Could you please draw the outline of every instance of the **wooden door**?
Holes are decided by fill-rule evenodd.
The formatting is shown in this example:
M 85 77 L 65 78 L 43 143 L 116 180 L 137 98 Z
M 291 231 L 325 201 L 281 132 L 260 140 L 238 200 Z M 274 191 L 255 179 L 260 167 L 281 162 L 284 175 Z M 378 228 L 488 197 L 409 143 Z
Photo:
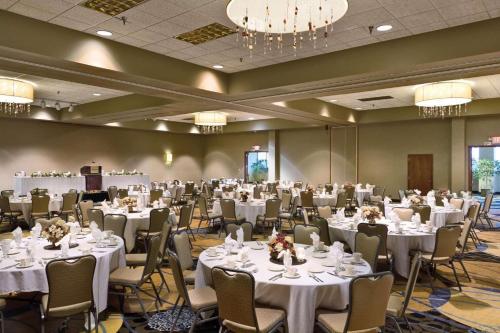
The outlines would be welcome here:
M 408 154 L 408 160 L 407 189 L 417 189 L 421 190 L 424 195 L 433 188 L 433 154 Z

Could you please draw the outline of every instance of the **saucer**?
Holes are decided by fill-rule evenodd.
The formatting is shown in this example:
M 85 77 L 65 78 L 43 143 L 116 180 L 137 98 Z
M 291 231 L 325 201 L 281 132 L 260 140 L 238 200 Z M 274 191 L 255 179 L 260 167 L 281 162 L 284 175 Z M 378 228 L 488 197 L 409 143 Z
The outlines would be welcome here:
M 318 259 L 326 258 L 328 255 L 328 253 L 324 252 L 315 252 L 311 255 L 315 258 L 320 258 Z
M 269 271 L 278 272 L 280 272 L 284 270 L 284 267 L 283 266 L 275 265 L 269 265 L 268 268 Z
M 321 268 L 321 266 L 313 266 L 308 268 L 308 272 L 312 273 L 317 274 L 324 272 L 324 269 Z
M 283 277 L 291 279 L 296 279 L 301 277 L 301 276 L 297 271 L 297 273 L 293 275 L 287 272 L 285 272 L 284 274 L 283 272 Z
M 216 253 L 218 252 L 211 254 L 207 252 L 207 256 L 210 257 L 217 257 L 221 254 Z
M 336 266 L 334 262 L 330 261 L 323 261 L 321 264 L 322 266 L 327 267 L 334 267 Z
M 8 255 L 15 255 L 20 253 L 20 251 L 16 250 L 12 250 L 8 252 Z
M 32 263 L 30 263 L 26 265 L 17 264 L 16 267 L 17 268 L 23 269 L 24 268 L 28 268 L 34 266 L 34 264 Z

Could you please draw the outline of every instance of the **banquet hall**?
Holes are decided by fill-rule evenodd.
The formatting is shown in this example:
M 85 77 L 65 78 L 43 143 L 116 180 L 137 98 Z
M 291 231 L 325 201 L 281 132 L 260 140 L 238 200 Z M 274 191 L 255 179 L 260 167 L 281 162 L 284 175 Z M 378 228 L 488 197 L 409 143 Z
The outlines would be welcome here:
M 0 332 L 214 332 L 259 333 L 376 332 L 491 333 L 500 331 L 500 0 L 0 0 L 0 99 Z

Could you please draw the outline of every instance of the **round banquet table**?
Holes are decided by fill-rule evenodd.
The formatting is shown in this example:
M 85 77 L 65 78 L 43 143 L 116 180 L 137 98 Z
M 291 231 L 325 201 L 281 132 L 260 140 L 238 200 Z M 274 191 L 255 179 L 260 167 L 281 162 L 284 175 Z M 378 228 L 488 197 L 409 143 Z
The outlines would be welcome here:
M 430 220 L 433 226 L 437 228 L 444 226 L 448 224 L 453 224 L 458 223 L 464 220 L 464 214 L 462 210 L 453 208 L 447 208 L 439 206 L 434 206 L 436 207 L 432 207 L 431 215 L 430 216 Z M 390 204 L 385 206 L 385 216 L 389 216 L 389 213 L 395 208 L 404 208 L 397 204 Z M 421 221 L 424 223 L 425 221 Z
M 255 242 L 245 242 L 244 244 L 250 247 L 249 254 L 249 259 L 252 264 L 247 266 L 246 270 L 251 270 L 255 281 L 255 300 L 260 304 L 285 309 L 287 316 L 289 333 L 310 333 L 314 332 L 315 310 L 319 308 L 326 308 L 334 310 L 344 310 L 349 303 L 349 286 L 350 278 L 333 276 L 326 272 L 334 270 L 320 265 L 325 259 L 312 258 L 312 246 L 305 250 L 307 263 L 295 266 L 298 270 L 299 278 L 290 279 L 283 277 L 272 282 L 268 279 L 280 273 L 268 270 L 269 265 L 276 265 L 270 263 L 267 245 L 260 246 Z M 205 251 L 200 254 L 195 276 L 195 287 L 198 288 L 212 285 L 211 270 L 214 266 L 224 266 L 224 249 L 219 247 L 217 251 L 221 255 L 217 258 L 209 257 Z M 355 266 L 356 275 L 372 273 L 369 265 L 364 262 Z M 323 282 L 318 282 L 308 275 L 308 268 L 312 266 L 321 267 L 325 271 L 314 274 Z M 296 243 L 295 246 L 303 246 Z M 347 256 L 345 260 L 349 260 Z
M 17 248 L 14 241 L 12 241 L 9 258 L 0 260 L 0 294 L 6 294 L 12 292 L 36 292 L 49 293 L 49 288 L 45 269 L 46 263 L 52 257 L 61 255 L 61 250 L 44 250 L 43 246 L 49 244 L 45 239 L 38 239 L 33 266 L 26 268 L 9 267 L 17 263 L 15 259 L 26 258 L 26 249 L 32 237 L 24 238 L 20 248 Z M 100 248 L 95 247 L 95 243 L 87 243 L 92 239 L 91 235 L 87 235 L 75 240 L 80 246 L 69 249 L 69 257 L 83 256 L 81 249 L 83 244 L 88 244 L 88 247 L 92 247 L 91 255 L 96 257 L 96 265 L 93 284 L 94 300 L 99 313 L 106 309 L 108 296 L 108 284 L 110 272 L 119 267 L 124 267 L 126 263 L 123 242 L 119 237 L 114 236 L 117 242 L 117 246 Z
M 394 223 L 389 220 L 379 220 L 376 224 L 384 224 L 388 226 L 389 233 L 387 239 L 387 248 L 392 251 L 395 269 L 398 274 L 406 278 L 409 276 L 410 264 L 411 259 L 409 256 L 410 250 L 419 250 L 427 252 L 432 252 L 435 244 L 435 228 L 430 232 L 426 232 L 416 229 L 411 222 L 400 222 L 404 232 L 400 234 L 395 233 Z M 351 229 L 350 225 L 354 220 L 348 219 L 342 222 L 337 222 L 333 219 L 328 219 L 331 239 L 340 240 L 347 242 L 351 249 L 355 249 L 355 236 L 357 232 L 357 228 Z
M 25 198 L 13 198 L 9 200 L 11 210 L 22 211 L 23 217 L 28 223 L 31 219 L 32 203 L 31 199 Z M 48 207 L 49 212 L 56 211 L 60 211 L 62 207 L 63 199 L 62 197 L 54 197 L 50 199 Z
M 150 212 L 152 208 L 146 208 L 140 212 L 136 212 L 132 213 L 124 212 L 124 209 L 120 208 L 115 209 L 111 208 L 112 209 L 103 210 L 104 214 L 122 214 L 127 216 L 127 221 L 124 232 L 125 246 L 128 253 L 134 248 L 135 244 L 136 234 L 137 230 L 148 230 L 150 222 Z M 169 215 L 168 222 L 173 225 L 177 225 L 177 218 L 173 209 L 171 209 Z
M 373 193 L 373 189 L 356 189 L 355 192 L 355 194 L 358 204 L 361 206 L 365 200 L 369 201 L 370 199 L 370 195 L 374 194 Z
M 265 215 L 265 200 L 261 199 L 250 199 L 246 202 L 241 202 L 240 200 L 234 199 L 235 203 L 235 209 L 237 218 L 245 218 L 246 221 L 251 222 L 254 226 L 256 223 L 256 219 L 258 215 Z M 215 200 L 213 204 L 213 213 L 217 215 L 222 215 L 221 205 L 219 200 Z

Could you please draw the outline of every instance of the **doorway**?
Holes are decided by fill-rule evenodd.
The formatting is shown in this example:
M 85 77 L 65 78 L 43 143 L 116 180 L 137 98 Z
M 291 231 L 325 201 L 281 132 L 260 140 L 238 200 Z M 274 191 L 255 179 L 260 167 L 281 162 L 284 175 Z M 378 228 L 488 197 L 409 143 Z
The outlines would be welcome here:
M 268 151 L 249 151 L 245 153 L 245 183 L 253 183 L 255 182 L 260 183 L 268 180 L 269 173 L 268 164 Z
M 425 194 L 429 191 L 433 189 L 433 154 L 409 154 L 408 157 L 407 184 L 407 189 L 419 189 Z
M 468 169 L 469 173 L 469 189 L 474 192 L 479 192 L 483 193 L 491 191 L 491 192 L 496 193 L 500 192 L 500 146 L 490 145 L 492 146 L 469 146 L 469 165 Z

